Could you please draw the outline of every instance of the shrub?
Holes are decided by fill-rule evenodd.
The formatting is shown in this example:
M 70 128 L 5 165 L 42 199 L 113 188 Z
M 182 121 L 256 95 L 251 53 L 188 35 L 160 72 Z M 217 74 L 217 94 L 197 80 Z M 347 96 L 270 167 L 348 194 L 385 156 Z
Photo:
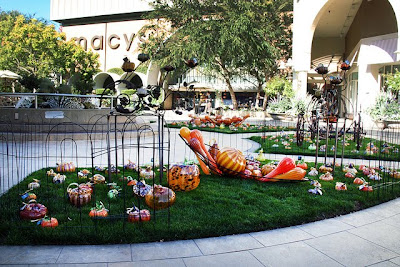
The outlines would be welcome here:
M 268 105 L 267 110 L 269 113 L 285 113 L 289 110 L 291 109 L 292 104 L 289 98 L 282 98 L 278 97 L 280 98 L 274 98 L 268 101 Z
M 102 95 L 100 94 L 106 95 L 113 95 L 113 91 L 111 89 L 107 88 L 108 89 L 100 88 L 99 89 L 95 89 L 95 94 L 98 95 Z M 103 94 L 104 90 L 105 90 L 107 91 Z
M 119 74 L 117 75 L 121 75 L 125 72 L 120 68 L 112 68 L 108 70 L 107 71 L 107 72 L 112 73 Z
M 391 74 L 387 74 L 383 76 L 386 78 L 385 85 L 387 87 L 388 91 L 394 94 L 396 96 L 400 89 L 400 72 L 396 69 L 395 73 Z
M 289 114 L 293 116 L 297 116 L 298 114 L 303 113 L 307 116 L 314 109 L 317 107 L 317 103 L 315 102 L 319 101 L 311 95 L 308 94 L 304 97 L 297 97 L 292 99 L 291 102 L 291 108 L 286 112 Z
M 274 97 L 278 96 L 278 95 L 290 98 L 294 97 L 295 94 L 292 87 L 292 83 L 284 77 L 276 76 L 272 78 L 266 83 L 265 91 L 266 95 Z
M 72 92 L 72 90 L 71 86 L 63 84 L 56 88 L 57 89 L 55 90 L 61 94 L 71 94 Z
M 127 94 L 129 96 L 130 96 L 136 93 L 136 89 L 125 89 L 120 91 L 122 92 L 120 93 Z
M 387 93 L 383 92 L 376 98 L 375 104 L 370 108 L 369 108 L 368 112 L 373 119 L 378 120 L 400 120 L 400 114 L 399 112 L 400 108 L 400 104 L 396 101 L 391 93 Z

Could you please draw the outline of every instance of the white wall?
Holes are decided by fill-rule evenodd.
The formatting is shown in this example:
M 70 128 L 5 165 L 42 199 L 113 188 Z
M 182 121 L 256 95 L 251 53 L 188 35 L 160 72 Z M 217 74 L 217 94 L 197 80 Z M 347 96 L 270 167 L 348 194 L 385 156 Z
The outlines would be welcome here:
M 87 41 L 87 48 L 99 54 L 100 56 L 99 60 L 101 65 L 100 67 L 103 72 L 115 67 L 121 67 L 123 62 L 122 58 L 127 57 L 136 64 L 140 63 L 136 60 L 138 52 L 137 49 L 140 41 L 137 36 L 138 31 L 148 22 L 144 20 L 138 20 L 136 21 L 130 21 L 90 24 L 85 25 L 67 26 L 63 27 L 63 32 L 65 32 L 68 40 L 72 38 L 79 38 L 84 37 Z
M 50 19 L 55 21 L 60 20 L 79 18 L 99 16 L 106 15 L 127 13 L 138 12 L 142 12 L 152 10 L 152 8 L 149 4 L 150 0 L 51 0 L 50 5 Z

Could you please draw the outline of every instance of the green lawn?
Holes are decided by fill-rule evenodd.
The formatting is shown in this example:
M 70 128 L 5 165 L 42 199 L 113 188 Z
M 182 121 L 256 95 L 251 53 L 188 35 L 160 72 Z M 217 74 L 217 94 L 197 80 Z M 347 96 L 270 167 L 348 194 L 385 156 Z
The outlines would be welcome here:
M 363 138 L 361 147 L 359 151 L 356 150 L 356 142 L 350 139 L 352 135 L 346 135 L 346 139 L 345 143 L 347 144 L 344 149 L 344 157 L 348 158 L 369 159 L 376 159 L 398 161 L 400 160 L 399 145 L 382 142 L 378 140 L 370 138 Z M 260 143 L 264 153 L 295 155 L 306 155 L 313 156 L 316 154 L 315 150 L 310 150 L 309 147 L 311 144 L 315 144 L 316 140 L 309 140 L 305 139 L 302 146 L 297 146 L 295 136 L 292 134 L 283 134 L 285 135 L 267 136 L 254 136 L 250 137 L 250 140 Z M 328 156 L 333 156 L 334 152 L 331 147 L 335 145 L 335 139 L 329 139 L 328 146 Z M 342 137 L 338 141 L 337 157 L 341 158 L 342 150 Z M 375 153 L 371 154 L 367 152 L 367 148 L 372 144 L 377 149 Z M 326 144 L 326 139 L 320 139 L 320 147 Z M 324 156 L 325 152 L 319 150 L 319 156 Z M 285 143 L 289 145 L 286 147 L 290 147 L 290 149 L 285 148 Z
M 307 190 L 313 188 L 308 182 L 288 183 L 263 183 L 253 180 L 245 180 L 237 178 L 210 176 L 202 176 L 199 188 L 189 192 L 177 192 L 176 202 L 169 210 L 152 211 L 152 221 L 138 224 L 128 223 L 125 216 L 125 208 L 130 207 L 132 202 L 139 205 L 139 199 L 133 195 L 131 188 L 117 178 L 114 179 L 123 189 L 122 196 L 115 200 L 109 200 L 106 195 L 108 191 L 107 184 L 96 185 L 94 199 L 103 201 L 110 210 L 110 218 L 101 220 L 91 220 L 88 215 L 90 208 L 94 203 L 79 209 L 71 205 L 67 200 L 66 189 L 68 184 L 77 181 L 76 174 L 69 174 L 66 183 L 56 185 L 46 178 L 44 169 L 32 174 L 19 184 L 15 186 L 0 198 L 0 206 L 2 210 L 0 233 L 0 244 L 89 244 L 130 243 L 199 238 L 251 232 L 296 225 L 332 217 L 369 207 L 399 196 L 400 188 L 399 184 L 383 187 L 370 193 L 360 191 L 341 171 L 337 171 L 332 182 L 321 182 L 324 194 L 320 196 L 309 194 Z M 28 185 L 34 178 L 41 179 L 41 187 L 34 190 L 38 197 L 38 202 L 47 206 L 51 215 L 57 218 L 60 225 L 54 229 L 43 228 L 32 222 L 20 220 L 18 215 L 23 203 L 20 196 L 26 189 Z M 346 182 L 348 186 L 348 191 L 336 191 L 334 188 L 336 180 Z M 384 176 L 384 182 L 392 182 L 392 178 Z M 383 181 L 370 183 L 374 185 L 383 185 Z M 140 200 L 141 207 L 146 207 L 143 200 Z
M 249 125 L 249 126 L 244 124 L 243 127 L 236 128 L 235 130 L 231 129 L 227 126 L 210 128 L 211 127 L 199 127 L 188 124 L 183 122 L 178 122 L 180 123 L 175 123 L 167 124 L 167 127 L 172 128 L 176 128 L 187 127 L 191 130 L 196 129 L 203 131 L 212 132 L 224 133 L 228 134 L 243 133 L 248 133 L 271 132 L 275 132 L 295 130 L 295 126 L 286 126 L 264 125 L 266 126 L 260 125 Z

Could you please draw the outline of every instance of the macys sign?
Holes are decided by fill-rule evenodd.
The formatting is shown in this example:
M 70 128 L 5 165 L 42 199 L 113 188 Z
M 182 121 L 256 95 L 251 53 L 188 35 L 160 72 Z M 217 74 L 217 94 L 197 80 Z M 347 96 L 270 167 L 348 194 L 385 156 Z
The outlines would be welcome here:
M 103 35 L 97 35 L 93 36 L 90 40 L 84 37 L 74 37 L 70 40 L 74 40 L 80 45 L 87 51 L 88 47 L 89 44 L 93 50 L 103 50 L 106 44 L 109 48 L 110 48 L 114 50 L 119 48 L 121 45 L 125 45 L 126 51 L 129 51 L 132 45 L 134 38 L 137 34 L 132 33 L 128 36 L 127 34 L 122 34 L 122 37 L 117 34 L 112 34 L 105 38 Z

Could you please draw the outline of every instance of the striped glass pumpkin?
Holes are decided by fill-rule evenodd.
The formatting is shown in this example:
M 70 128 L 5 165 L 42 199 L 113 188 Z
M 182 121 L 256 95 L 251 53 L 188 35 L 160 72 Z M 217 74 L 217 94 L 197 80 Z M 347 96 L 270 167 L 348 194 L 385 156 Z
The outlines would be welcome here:
M 218 152 L 217 157 L 217 164 L 220 168 L 221 170 L 224 174 L 233 175 L 237 175 L 245 170 L 246 164 L 246 160 L 242 152 L 234 148 L 223 148 Z

